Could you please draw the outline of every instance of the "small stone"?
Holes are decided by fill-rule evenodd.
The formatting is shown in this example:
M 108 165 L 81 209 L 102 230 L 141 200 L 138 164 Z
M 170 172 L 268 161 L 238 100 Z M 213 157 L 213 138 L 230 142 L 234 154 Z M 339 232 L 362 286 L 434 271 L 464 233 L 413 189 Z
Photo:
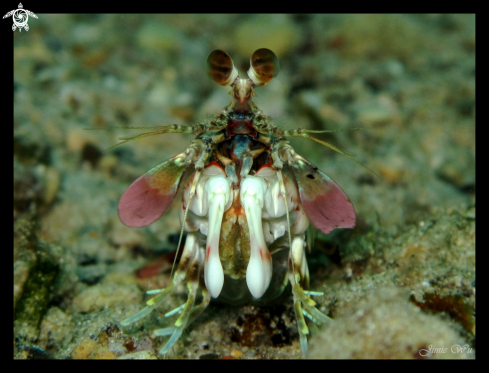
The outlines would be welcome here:
M 243 352 L 239 350 L 232 350 L 231 352 L 231 356 L 232 355 L 236 358 L 238 358 L 242 356 L 243 354 Z
M 60 177 L 59 172 L 55 169 L 51 167 L 45 167 L 44 172 L 44 178 L 45 182 L 44 195 L 43 197 L 46 204 L 50 204 L 54 199 L 57 195 L 60 184 Z
M 77 345 L 74 349 L 72 353 L 73 360 L 74 359 L 86 359 L 90 354 L 97 344 L 97 342 L 90 338 L 87 338 Z
M 61 345 L 65 345 L 70 342 L 73 337 L 72 332 L 74 325 L 71 315 L 67 314 L 57 307 L 51 307 L 43 319 L 40 327 L 39 344 L 45 348 L 49 344 L 55 343 Z
M 107 348 L 101 346 L 97 346 L 92 352 L 90 356 L 90 358 L 101 360 L 105 359 L 109 359 L 111 360 L 115 358 L 115 354 Z
M 81 129 L 74 129 L 69 131 L 67 135 L 66 141 L 66 145 L 68 149 L 72 151 L 81 152 L 81 151 L 87 143 L 97 143 L 97 139 L 94 133 L 89 131 L 85 131 Z
M 386 95 L 379 95 L 373 100 L 357 105 L 356 109 L 358 117 L 359 122 L 363 125 L 370 126 L 377 124 L 387 123 L 391 123 L 397 119 L 398 115 L 398 111 L 397 104 L 391 98 Z
M 141 297 L 140 293 L 135 285 L 130 285 L 120 286 L 112 284 L 100 284 L 88 288 L 76 296 L 73 301 L 73 307 L 76 312 L 89 312 L 106 307 L 110 307 L 118 305 L 131 304 L 139 302 Z

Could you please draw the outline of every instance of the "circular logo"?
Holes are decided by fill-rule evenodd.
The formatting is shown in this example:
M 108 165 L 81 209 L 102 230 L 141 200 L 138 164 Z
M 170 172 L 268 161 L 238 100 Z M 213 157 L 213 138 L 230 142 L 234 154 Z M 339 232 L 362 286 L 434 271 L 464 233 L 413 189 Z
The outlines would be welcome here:
M 13 19 L 14 25 L 20 28 L 22 28 L 26 25 L 28 20 L 28 16 L 27 12 L 23 9 L 19 9 L 21 8 L 14 10 Z

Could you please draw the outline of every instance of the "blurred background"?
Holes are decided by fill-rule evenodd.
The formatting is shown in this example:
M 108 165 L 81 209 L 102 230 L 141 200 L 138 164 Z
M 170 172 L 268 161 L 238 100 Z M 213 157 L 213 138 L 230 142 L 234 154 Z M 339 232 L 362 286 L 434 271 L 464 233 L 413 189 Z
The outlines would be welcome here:
M 255 104 L 283 128 L 346 130 L 316 136 L 351 154 L 380 177 L 336 152 L 305 139 L 290 139 L 293 148 L 337 182 L 353 202 L 357 213 L 357 228 L 317 238 L 317 253 L 311 255 L 311 280 L 315 290 L 329 291 L 318 301 L 322 311 L 334 318 L 353 311 L 350 299 L 363 299 L 369 290 L 387 286 L 404 291 L 398 300 L 420 310 L 430 294 L 446 306 L 429 307 L 426 312 L 447 315 L 445 326 L 456 337 L 473 344 L 475 295 L 475 15 L 60 15 L 38 14 L 38 19 L 29 18 L 29 32 L 14 32 L 14 277 L 15 353 L 17 358 L 55 357 L 60 358 L 112 358 L 160 347 L 165 339 L 151 336 L 151 328 L 141 323 L 126 336 L 115 324 L 141 308 L 144 289 L 162 287 L 168 282 L 168 264 L 160 256 L 176 249 L 175 235 L 181 230 L 175 207 L 151 227 L 136 229 L 126 227 L 117 219 L 117 200 L 130 183 L 156 165 L 186 149 L 193 135 L 173 134 L 143 138 L 106 152 L 120 137 L 133 136 L 143 131 L 105 128 L 197 123 L 217 114 L 230 102 L 229 88 L 219 86 L 206 77 L 205 62 L 210 51 L 221 48 L 231 55 L 243 78 L 255 49 L 270 48 L 280 60 L 281 72 L 268 86 L 256 89 Z M 254 307 L 238 309 L 214 306 L 190 327 L 190 331 L 175 348 L 176 357 L 202 357 L 275 358 L 300 356 L 290 299 L 261 318 Z M 153 260 L 160 260 L 158 277 L 136 277 L 133 272 Z M 413 351 L 431 340 L 405 340 Z M 282 329 L 266 327 L 277 316 Z M 243 337 L 243 327 L 256 332 Z M 450 316 L 460 307 L 463 317 Z M 379 357 L 377 348 L 365 357 Z M 394 350 L 388 357 L 405 357 Z M 120 338 L 115 342 L 106 336 L 112 334 Z

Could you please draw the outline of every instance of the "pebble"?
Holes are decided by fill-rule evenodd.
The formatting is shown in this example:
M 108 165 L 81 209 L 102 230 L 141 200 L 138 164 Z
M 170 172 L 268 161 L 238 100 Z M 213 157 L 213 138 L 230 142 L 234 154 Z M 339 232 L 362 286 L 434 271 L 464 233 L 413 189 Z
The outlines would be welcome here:
M 139 302 L 141 297 L 140 293 L 135 285 L 129 285 L 121 286 L 113 284 L 98 284 L 84 290 L 73 299 L 73 305 L 75 312 L 89 312 L 106 307 L 110 307 L 118 305 L 130 304 Z

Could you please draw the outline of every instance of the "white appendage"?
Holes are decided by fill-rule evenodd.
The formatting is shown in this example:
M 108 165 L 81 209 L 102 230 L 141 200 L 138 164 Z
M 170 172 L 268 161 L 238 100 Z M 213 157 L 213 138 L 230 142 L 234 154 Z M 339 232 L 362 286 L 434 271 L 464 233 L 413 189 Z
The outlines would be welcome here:
M 250 259 L 246 273 L 246 279 L 248 287 L 253 297 L 260 298 L 265 292 L 269 286 L 272 275 L 272 268 L 271 257 L 265 242 L 262 224 L 262 211 L 264 204 L 264 198 L 267 187 L 267 183 L 261 178 L 253 176 L 247 176 L 241 183 L 240 195 L 241 203 L 245 211 L 249 229 L 250 239 Z
M 204 270 L 204 275 L 206 286 L 213 298 L 218 297 L 222 289 L 224 281 L 224 274 L 219 255 L 219 241 L 222 221 L 224 212 L 229 208 L 228 204 L 231 200 L 230 186 L 224 175 L 210 177 L 205 186 L 205 191 L 209 204 L 209 223 L 206 248 L 206 254 Z
M 305 260 L 305 242 L 302 237 L 295 237 L 292 243 L 292 248 L 291 252 L 293 261 L 294 264 L 299 266 L 301 268 L 301 272 L 304 273 L 305 271 L 305 267 L 307 267 L 307 263 Z
M 204 169 L 196 187 L 196 192 L 194 197 L 188 207 L 192 217 L 185 222 L 187 231 L 193 231 L 200 229 L 201 233 L 207 236 L 207 240 L 205 252 L 204 271 L 204 277 L 207 288 L 212 297 L 217 298 L 222 290 L 224 279 L 224 274 L 219 255 L 219 243 L 221 227 L 224 212 L 228 210 L 232 203 L 232 194 L 230 188 L 230 182 L 226 177 L 224 170 L 220 166 L 212 165 Z M 185 190 L 184 195 L 184 204 L 187 203 L 189 197 L 190 183 Z M 183 209 L 181 215 L 181 220 L 185 215 Z

